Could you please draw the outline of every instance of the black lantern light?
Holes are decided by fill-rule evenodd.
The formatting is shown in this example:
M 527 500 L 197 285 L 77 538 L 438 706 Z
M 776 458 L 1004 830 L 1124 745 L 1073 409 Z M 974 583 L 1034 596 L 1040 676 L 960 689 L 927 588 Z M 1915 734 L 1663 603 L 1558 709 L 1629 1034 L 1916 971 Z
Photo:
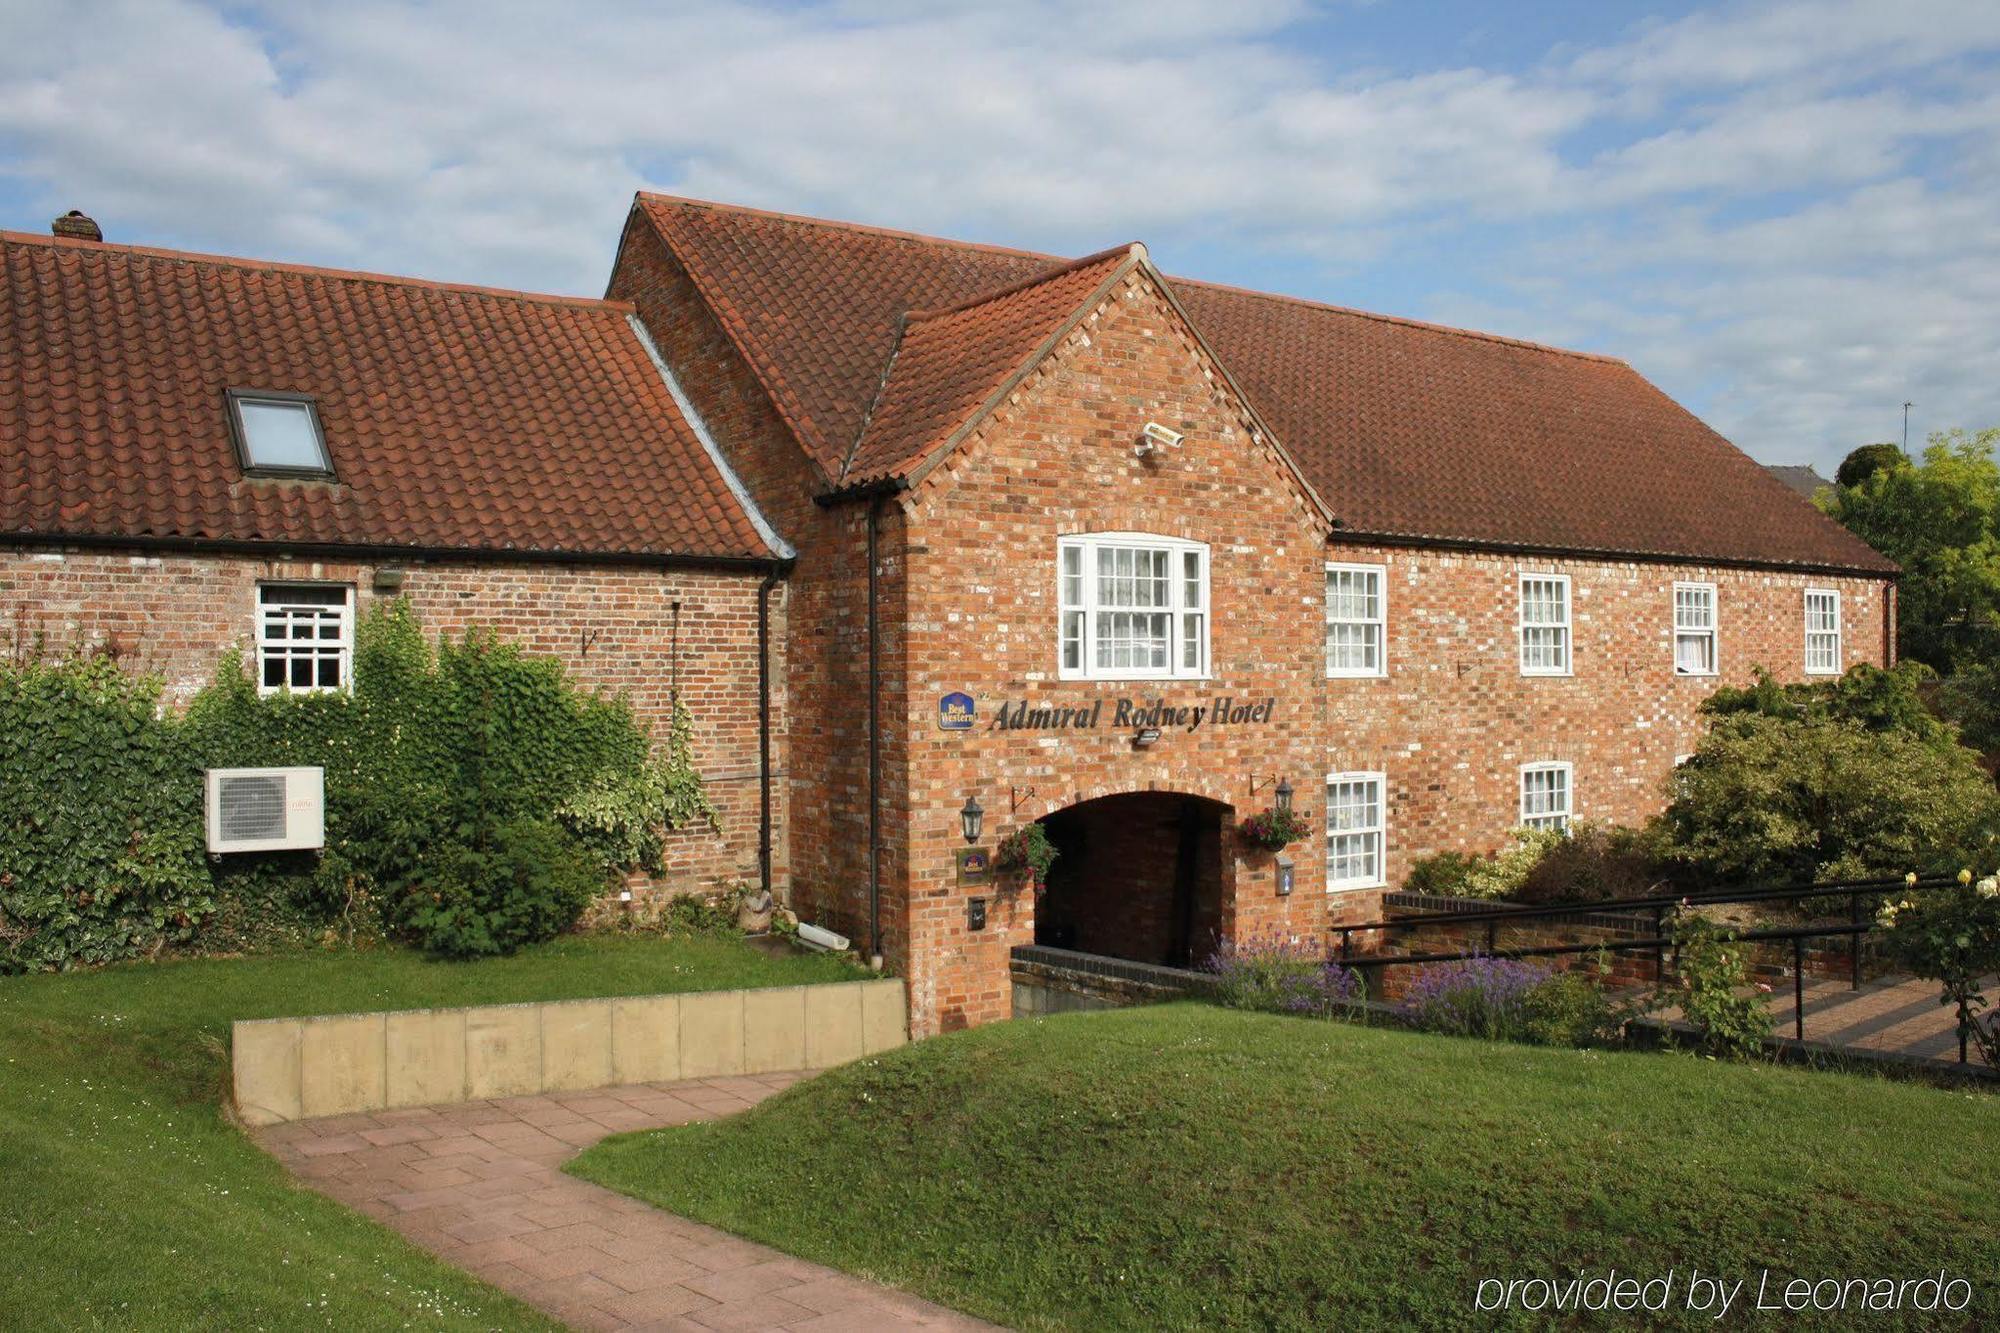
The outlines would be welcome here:
M 1275 803 L 1275 809 L 1279 812 L 1289 812 L 1292 807 L 1293 788 L 1287 779 L 1281 778 L 1274 791 Z
M 978 842 L 982 829 L 984 812 L 975 795 L 969 797 L 960 813 L 962 831 L 966 842 L 971 844 Z

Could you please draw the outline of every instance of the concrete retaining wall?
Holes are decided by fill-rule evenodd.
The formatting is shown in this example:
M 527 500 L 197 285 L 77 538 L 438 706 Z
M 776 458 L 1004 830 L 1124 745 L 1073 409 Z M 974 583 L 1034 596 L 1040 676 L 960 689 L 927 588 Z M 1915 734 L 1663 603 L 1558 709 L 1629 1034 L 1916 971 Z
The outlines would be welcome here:
M 344 1113 L 709 1076 L 826 1068 L 907 1042 L 904 983 L 885 979 L 823 985 L 235 1022 L 232 1037 L 234 1100 L 242 1119 L 253 1126 Z

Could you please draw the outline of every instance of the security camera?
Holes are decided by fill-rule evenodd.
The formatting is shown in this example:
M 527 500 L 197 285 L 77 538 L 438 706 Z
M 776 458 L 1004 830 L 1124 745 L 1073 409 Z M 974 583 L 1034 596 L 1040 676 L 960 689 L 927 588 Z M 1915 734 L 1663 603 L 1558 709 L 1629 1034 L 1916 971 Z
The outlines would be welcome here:
M 1143 440 L 1142 447 L 1158 446 L 1171 447 L 1181 442 L 1183 434 L 1156 422 L 1147 422 L 1142 431 Z

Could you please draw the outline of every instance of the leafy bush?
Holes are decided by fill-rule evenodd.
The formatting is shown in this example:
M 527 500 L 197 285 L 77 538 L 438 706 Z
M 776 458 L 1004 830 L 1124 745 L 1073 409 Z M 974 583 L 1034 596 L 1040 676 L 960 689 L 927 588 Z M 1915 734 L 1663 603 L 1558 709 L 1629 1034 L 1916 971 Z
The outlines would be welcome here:
M 0 666 L 0 863 L 0 972 L 102 962 L 191 940 L 215 907 L 214 889 L 205 862 L 198 764 L 179 733 L 158 721 L 159 682 L 128 677 L 113 661 L 102 657 L 61 663 Z
M 1321 947 L 1274 937 L 1226 944 L 1204 964 L 1214 978 L 1214 996 L 1225 1006 L 1260 1011 L 1330 1017 L 1350 1010 L 1364 998 L 1359 975 L 1328 959 Z
M 1658 892 L 1666 881 L 1646 832 L 1622 826 L 1586 822 L 1573 825 L 1569 837 L 1556 840 L 1529 869 L 1511 899 L 1528 904 L 1584 904 L 1644 896 Z
M 1791 720 L 1759 712 L 1720 717 L 1693 757 L 1671 779 L 1671 801 L 1658 827 L 1665 856 L 1711 882 L 1777 885 L 1826 879 L 1947 871 L 1990 855 L 2000 824 L 2000 795 L 1972 752 L 1954 743 L 1936 744 L 1902 730 L 1871 731 L 1851 719 Z
M 1737 942 L 1733 932 L 1685 907 L 1670 917 L 1669 930 L 1675 944 L 1677 964 L 1677 1000 L 1686 1021 L 1696 1029 L 1703 1047 L 1716 1054 L 1742 1059 L 1759 1053 L 1772 1028 L 1768 985 L 1751 983 L 1747 951 Z
M 1449 896 L 1483 899 L 1509 898 L 1518 892 L 1530 872 L 1549 851 L 1564 840 L 1561 831 L 1521 827 L 1510 831 L 1510 842 L 1495 854 L 1468 857 L 1454 852 L 1418 860 L 1405 884 L 1406 889 L 1417 883 L 1440 886 L 1412 891 L 1445 893 Z
M 552 821 L 520 817 L 483 828 L 461 830 L 461 836 L 427 849 L 416 872 L 399 887 L 390 901 L 392 924 L 413 942 L 442 957 L 467 958 L 512 953 L 525 944 L 546 940 L 569 928 L 605 884 L 575 839 Z
M 216 678 L 181 715 L 159 710 L 157 684 L 129 679 L 105 659 L 0 668 L 0 748 L 11 760 L 0 776 L 0 863 L 14 878 L 0 885 L 0 956 L 34 969 L 106 960 L 168 945 L 243 947 L 329 921 L 368 931 L 387 923 L 452 952 L 479 951 L 568 926 L 574 885 L 548 858 L 565 856 L 601 887 L 610 873 L 632 867 L 660 871 L 664 829 L 713 816 L 690 759 L 687 716 L 678 708 L 658 753 L 624 701 L 577 689 L 555 659 L 531 657 L 479 630 L 432 648 L 404 601 L 373 610 L 358 627 L 352 692 L 260 697 L 236 653 L 225 655 Z M 232 856 L 212 867 L 204 859 L 201 770 L 208 767 L 311 765 L 325 769 L 326 852 Z M 497 908 L 483 926 L 469 918 L 489 897 L 468 879 L 483 864 L 531 900 Z
M 1619 1040 L 1625 1023 L 1641 1006 L 1637 1000 L 1614 1004 L 1601 980 L 1582 969 L 1554 972 L 1527 994 L 1525 1039 L 1538 1044 L 1581 1047 Z
M 1466 880 L 1485 858 L 1454 851 L 1446 851 L 1413 860 L 1402 887 L 1404 892 L 1446 897 L 1467 896 L 1463 889 Z
M 1987 1003 L 1981 980 L 2000 971 L 2000 879 L 1990 876 L 1973 883 L 1970 873 L 1963 873 L 1955 886 L 1921 892 L 1883 906 L 1876 920 L 1887 929 L 1887 942 L 1893 956 L 1917 976 L 1942 983 L 1940 1003 L 1959 1010 L 1988 1065 L 2000 1068 L 2000 1027 L 1990 1018 L 1980 1019 Z
M 1918 662 L 1907 662 L 1889 670 L 1859 663 L 1834 680 L 1780 684 L 1767 670 L 1758 667 L 1754 686 L 1718 688 L 1701 706 L 1702 713 L 1714 718 L 1761 716 L 1796 723 L 1848 722 L 1870 732 L 1893 732 L 1946 748 L 1957 742 L 1956 732 L 1927 705 L 1923 694 L 1934 680 L 1934 673 Z

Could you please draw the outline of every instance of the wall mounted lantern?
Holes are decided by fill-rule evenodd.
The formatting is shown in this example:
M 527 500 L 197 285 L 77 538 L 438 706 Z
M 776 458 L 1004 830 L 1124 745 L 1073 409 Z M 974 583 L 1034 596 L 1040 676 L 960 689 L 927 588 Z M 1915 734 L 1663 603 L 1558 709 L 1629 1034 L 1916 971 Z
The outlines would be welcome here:
M 1274 791 L 1275 809 L 1280 812 L 1290 812 L 1292 805 L 1293 789 L 1288 780 L 1281 778 Z
M 979 839 L 983 825 L 984 812 L 975 795 L 969 797 L 960 812 L 961 826 L 965 841 L 969 844 L 976 843 Z

